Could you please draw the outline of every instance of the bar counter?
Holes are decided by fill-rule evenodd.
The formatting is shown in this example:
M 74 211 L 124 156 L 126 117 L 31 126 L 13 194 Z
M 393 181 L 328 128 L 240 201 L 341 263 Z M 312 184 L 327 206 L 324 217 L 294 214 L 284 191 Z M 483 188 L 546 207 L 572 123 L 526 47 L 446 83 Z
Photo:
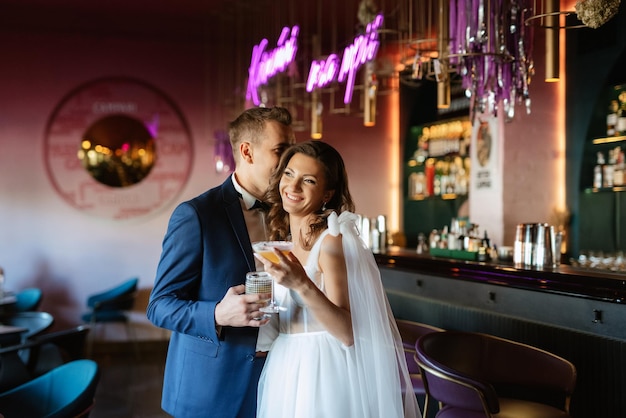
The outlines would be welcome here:
M 568 359 L 576 366 L 578 375 L 577 386 L 572 402 L 571 411 L 573 417 L 626 417 L 626 372 L 626 275 L 572 267 L 567 265 L 542 270 L 515 268 L 513 263 L 468 261 L 419 255 L 414 250 L 392 247 L 383 253 L 374 254 L 391 307 L 396 317 L 426 323 L 445 329 L 488 333 L 542 348 Z
M 534 269 L 526 268 L 516 268 L 512 262 L 498 261 L 480 262 L 434 257 L 416 254 L 414 250 L 402 249 L 398 247 L 393 247 L 386 252 L 374 255 L 379 267 L 394 268 L 469 281 L 492 284 L 541 292 L 556 293 L 577 297 L 622 304 L 626 304 L 626 273 L 622 274 L 606 271 L 578 268 L 563 264 L 555 268 Z

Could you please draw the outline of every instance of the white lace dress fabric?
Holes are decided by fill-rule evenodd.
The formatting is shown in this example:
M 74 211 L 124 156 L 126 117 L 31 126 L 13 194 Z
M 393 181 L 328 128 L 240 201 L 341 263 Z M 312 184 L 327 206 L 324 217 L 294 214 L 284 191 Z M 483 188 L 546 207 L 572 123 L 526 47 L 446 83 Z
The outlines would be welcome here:
M 349 292 L 355 344 L 350 347 L 345 346 L 322 327 L 302 303 L 297 294 L 281 286 L 276 286 L 277 301 L 288 310 L 279 314 L 279 335 L 272 346 L 259 382 L 257 417 L 262 418 L 413 418 L 419 416 L 419 409 L 412 389 L 399 334 L 380 279 L 380 274 L 370 249 L 365 246 L 356 229 L 356 215 L 344 211 L 340 217 L 333 213 L 328 220 L 329 228 L 321 234 L 311 250 L 305 269 L 308 275 L 323 292 L 325 281 L 318 267 L 318 260 L 321 243 L 327 234 L 341 234 L 348 272 Z

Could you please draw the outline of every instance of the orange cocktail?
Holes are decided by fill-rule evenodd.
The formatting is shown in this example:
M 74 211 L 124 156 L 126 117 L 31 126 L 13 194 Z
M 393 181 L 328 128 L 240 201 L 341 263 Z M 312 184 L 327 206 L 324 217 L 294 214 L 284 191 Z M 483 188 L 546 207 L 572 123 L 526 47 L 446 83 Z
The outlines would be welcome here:
M 253 250 L 256 253 L 264 257 L 274 263 L 279 263 L 278 256 L 274 253 L 273 249 L 276 248 L 284 254 L 288 254 L 293 248 L 293 243 L 289 241 L 262 241 L 260 242 L 256 242 L 252 244 Z
M 262 241 L 252 243 L 253 251 L 269 260 L 273 263 L 278 264 L 280 261 L 274 251 L 275 248 L 287 255 L 293 249 L 293 243 L 289 241 Z M 273 279 L 272 281 L 272 296 L 267 306 L 259 309 L 261 312 L 268 313 L 277 313 L 287 309 L 278 305 L 275 299 L 275 284 Z

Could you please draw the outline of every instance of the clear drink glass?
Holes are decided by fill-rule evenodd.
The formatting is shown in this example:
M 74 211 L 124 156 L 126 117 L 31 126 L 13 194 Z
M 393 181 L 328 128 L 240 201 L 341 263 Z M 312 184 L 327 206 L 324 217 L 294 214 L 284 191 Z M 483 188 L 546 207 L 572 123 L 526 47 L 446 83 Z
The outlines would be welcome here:
M 246 294 L 273 294 L 273 280 L 272 276 L 265 272 L 261 271 L 259 272 L 249 272 L 246 274 L 245 289 Z M 259 300 L 260 304 L 265 302 L 265 306 L 260 309 L 263 312 L 270 300 L 271 299 Z M 269 315 L 264 315 L 263 317 L 255 318 L 253 319 L 260 320 L 265 317 L 269 317 Z
M 261 255 L 272 262 L 278 264 L 279 262 L 278 256 L 272 251 L 275 248 L 287 255 L 293 248 L 293 243 L 289 241 L 262 241 L 260 242 L 256 242 L 252 244 L 253 250 L 257 254 Z M 261 312 L 268 313 L 276 313 L 287 310 L 285 308 L 280 306 L 276 303 L 275 296 L 275 288 L 274 281 L 272 278 L 272 296 L 267 306 L 260 309 Z

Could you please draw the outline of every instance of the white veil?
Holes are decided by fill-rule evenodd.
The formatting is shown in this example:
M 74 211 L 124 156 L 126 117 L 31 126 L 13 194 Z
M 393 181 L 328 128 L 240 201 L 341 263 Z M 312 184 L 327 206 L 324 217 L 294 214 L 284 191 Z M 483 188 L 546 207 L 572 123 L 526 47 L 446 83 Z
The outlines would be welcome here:
M 369 406 L 364 406 L 362 417 L 381 417 L 414 418 L 420 416 L 419 408 L 412 388 L 401 338 L 381 281 L 380 272 L 371 251 L 360 237 L 357 228 L 357 215 L 350 212 L 343 212 L 339 217 L 333 212 L 328 218 L 329 233 L 335 236 L 341 233 L 347 270 L 351 315 L 354 337 L 357 382 L 350 382 L 352 389 L 359 392 L 355 399 L 368 400 Z

